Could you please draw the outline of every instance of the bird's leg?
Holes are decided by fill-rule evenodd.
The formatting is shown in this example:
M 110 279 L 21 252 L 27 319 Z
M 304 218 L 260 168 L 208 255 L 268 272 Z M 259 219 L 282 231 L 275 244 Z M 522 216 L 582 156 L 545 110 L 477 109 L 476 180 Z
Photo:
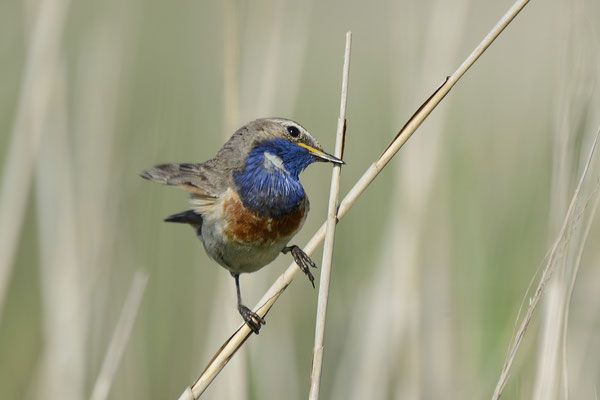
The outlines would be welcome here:
M 312 285 L 315 289 L 314 278 L 308 267 L 316 268 L 316 265 L 310 258 L 301 248 L 296 245 L 293 245 L 282 248 L 282 253 L 286 254 L 290 251 L 296 263 L 305 274 L 306 274 Z
M 255 334 L 259 334 L 259 331 L 262 325 L 263 325 L 267 322 L 257 314 L 252 311 L 247 307 L 242 304 L 240 289 L 239 280 L 239 274 L 231 273 L 235 280 L 237 295 L 238 306 L 238 310 L 245 322 L 248 326 Z

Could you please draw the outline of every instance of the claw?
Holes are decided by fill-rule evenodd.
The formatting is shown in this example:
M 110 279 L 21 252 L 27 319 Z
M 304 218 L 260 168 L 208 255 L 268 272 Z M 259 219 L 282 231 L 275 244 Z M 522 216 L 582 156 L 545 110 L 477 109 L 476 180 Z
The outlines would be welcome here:
M 240 304 L 238 307 L 238 311 L 248 326 L 255 334 L 259 334 L 259 331 L 262 325 L 266 324 L 265 320 L 245 306 Z
M 286 247 L 281 251 L 285 254 L 291 252 L 295 262 L 305 274 L 306 274 L 312 285 L 315 289 L 314 277 L 310 271 L 309 267 L 317 268 L 316 264 L 312 261 L 308 255 L 299 247 L 296 245 L 292 246 Z

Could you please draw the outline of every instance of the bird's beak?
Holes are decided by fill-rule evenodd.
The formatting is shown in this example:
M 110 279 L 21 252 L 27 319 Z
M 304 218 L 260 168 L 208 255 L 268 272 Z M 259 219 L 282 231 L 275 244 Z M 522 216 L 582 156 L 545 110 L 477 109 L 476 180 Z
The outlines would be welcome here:
M 342 160 L 336 157 L 321 150 L 315 148 L 303 143 L 297 143 L 298 145 L 307 149 L 309 153 L 319 159 L 319 161 L 330 162 L 342 165 L 346 163 Z

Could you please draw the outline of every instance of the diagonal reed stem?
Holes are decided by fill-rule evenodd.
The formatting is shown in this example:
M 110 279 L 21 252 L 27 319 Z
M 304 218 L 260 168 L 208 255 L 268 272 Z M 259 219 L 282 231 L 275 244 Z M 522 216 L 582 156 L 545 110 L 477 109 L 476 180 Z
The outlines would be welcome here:
M 514 337 L 508 352 L 499 378 L 491 400 L 498 400 L 508 379 L 510 370 L 515 357 L 524 336 L 528 328 L 530 321 L 554 269 L 553 267 L 558 256 L 559 248 L 566 243 L 569 227 L 575 217 L 575 207 L 577 203 L 584 180 L 591 164 L 600 133 L 600 128 L 596 135 L 590 151 L 589 155 L 565 216 L 560 230 L 556 238 L 548 255 L 547 261 L 543 271 L 534 295 L 529 301 L 529 306 L 517 332 Z
M 427 117 L 464 74 L 483 53 L 525 6 L 530 0 L 517 0 L 474 50 L 452 75 L 447 77 L 443 84 L 425 101 L 402 128 L 382 154 L 363 174 L 340 203 L 337 215 L 338 222 L 343 218 L 358 198 Z M 239 348 L 251 334 L 251 329 L 244 323 L 221 347 L 215 354 L 196 381 L 182 393 L 179 399 L 183 400 L 198 399 Z M 294 262 L 277 279 L 263 296 L 254 310 L 259 316 L 264 317 L 281 294 L 291 282 L 298 269 Z M 326 224 L 324 223 L 303 249 L 309 256 L 325 238 Z
M 336 223 L 337 219 L 336 213 L 338 202 L 339 185 L 341 170 L 341 165 L 334 165 L 332 173 L 324 247 L 321 269 L 318 299 L 312 367 L 310 379 L 310 386 L 309 399 L 318 400 L 323 358 L 323 347 L 327 304 L 329 291 Z M 335 156 L 342 159 L 346 129 L 346 110 L 348 87 L 350 55 L 352 35 L 350 31 L 346 33 L 346 43 L 344 59 L 340 108 L 340 114 L 338 118 L 335 151 Z

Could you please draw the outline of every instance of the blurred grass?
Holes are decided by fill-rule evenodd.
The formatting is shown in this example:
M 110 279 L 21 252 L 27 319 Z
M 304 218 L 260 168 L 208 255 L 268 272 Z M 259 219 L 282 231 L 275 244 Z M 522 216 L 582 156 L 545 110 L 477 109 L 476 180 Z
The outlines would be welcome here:
M 552 238 L 550 198 L 557 105 L 573 94 L 559 88 L 568 83 L 562 63 L 579 63 L 577 71 L 591 82 L 598 79 L 598 32 L 592 23 L 600 17 L 600 6 L 592 0 L 578 0 L 567 5 L 533 1 L 434 112 L 445 115 L 438 121 L 427 121 L 397 157 L 417 159 L 414 163 L 393 161 L 340 225 L 336 241 L 322 387 L 323 398 L 342 398 L 335 383 L 338 372 L 348 367 L 345 391 L 357 397 L 361 369 L 359 353 L 377 344 L 397 349 L 378 373 L 385 398 L 434 398 L 442 391 L 447 398 L 489 398 L 499 373 L 523 295 Z M 80 398 L 89 397 L 135 269 L 145 268 L 150 278 L 132 336 L 109 398 L 174 398 L 197 376 L 210 354 L 226 337 L 212 335 L 213 323 L 223 322 L 216 332 L 229 332 L 237 326 L 234 284 L 216 285 L 228 273 L 211 261 L 189 229 L 162 223 L 163 217 L 186 208 L 185 194 L 142 181 L 137 175 L 145 167 L 168 161 L 201 161 L 212 157 L 223 141 L 223 18 L 221 4 L 204 2 L 71 2 L 58 56 L 63 63 L 68 164 L 72 167 L 77 243 L 62 244 L 77 247 L 83 282 L 88 333 L 83 333 L 85 369 Z M 239 124 L 258 117 L 280 115 L 298 120 L 332 151 L 337 115 L 344 32 L 350 28 L 354 35 L 348 110 L 349 126 L 341 188 L 343 195 L 409 116 L 466 55 L 509 6 L 508 2 L 465 3 L 466 18 L 450 55 L 439 45 L 449 33 L 439 28 L 431 13 L 441 3 L 433 1 L 417 3 L 309 2 L 302 7 L 287 1 L 278 10 L 272 2 L 239 2 Z M 40 265 L 47 262 L 50 274 L 62 260 L 40 260 L 40 242 L 52 243 L 53 237 L 41 238 L 37 203 L 45 198 L 39 185 L 33 185 L 0 326 L 0 398 L 43 398 L 40 363 L 47 345 Z M 247 343 L 247 398 L 305 398 L 307 393 L 317 295 L 303 279 L 298 279 L 268 316 L 266 329 Z M 598 380 L 598 301 L 592 283 L 597 280 L 599 224 L 594 225 L 575 291 L 569 346 L 574 371 L 571 398 L 588 398 Z M 0 2 L 0 130 L 0 149 L 7 149 L 19 93 L 36 2 Z M 407 350 L 407 336 L 386 337 L 379 343 L 363 343 L 370 329 L 376 337 L 406 318 L 395 313 L 401 295 L 392 283 L 410 267 L 416 274 L 413 319 L 419 342 Z M 329 175 L 323 164 L 309 168 L 301 177 L 311 199 L 311 214 L 294 243 L 303 244 L 325 218 Z M 537 331 L 529 331 L 504 398 L 531 398 L 536 367 Z M 587 154 L 586 139 L 599 120 L 596 86 L 592 86 L 588 107 L 574 123 L 571 152 Z M 241 279 L 250 305 L 291 260 L 282 256 L 270 267 Z M 386 259 L 403 238 L 389 236 L 394 224 L 418 225 L 416 264 L 408 266 L 402 254 Z M 405 181 L 410 168 L 419 180 L 419 157 L 433 147 L 437 148 L 431 192 L 425 197 Z M 239 382 L 228 366 L 206 394 L 208 398 L 220 398 L 225 382 Z M 382 326 L 355 326 L 356 310 L 379 316 Z M 589 54 L 583 61 L 575 55 L 567 60 L 557 43 L 572 50 L 575 41 L 579 52 Z M 578 165 L 576 156 L 565 176 L 572 188 Z M 433 324 L 437 318 L 446 318 L 450 332 L 436 332 Z M 426 214 L 415 221 L 414 197 L 428 199 L 417 208 Z M 224 316 L 214 315 L 213 298 L 222 299 Z M 370 310 L 368 295 L 380 297 L 384 305 Z M 389 279 L 382 294 L 374 284 L 383 274 Z M 44 143 L 57 144 L 57 133 L 49 128 Z M 430 376 L 445 375 L 438 385 L 430 385 Z M 436 360 L 452 368 L 434 371 Z M 406 387 L 418 389 L 409 396 L 400 396 Z M 358 330 L 352 335 L 340 335 L 350 327 Z M 42 155 L 51 150 L 53 146 L 41 146 Z M 3 171 L 7 153 L 0 151 Z M 418 362 L 405 355 L 413 350 Z

